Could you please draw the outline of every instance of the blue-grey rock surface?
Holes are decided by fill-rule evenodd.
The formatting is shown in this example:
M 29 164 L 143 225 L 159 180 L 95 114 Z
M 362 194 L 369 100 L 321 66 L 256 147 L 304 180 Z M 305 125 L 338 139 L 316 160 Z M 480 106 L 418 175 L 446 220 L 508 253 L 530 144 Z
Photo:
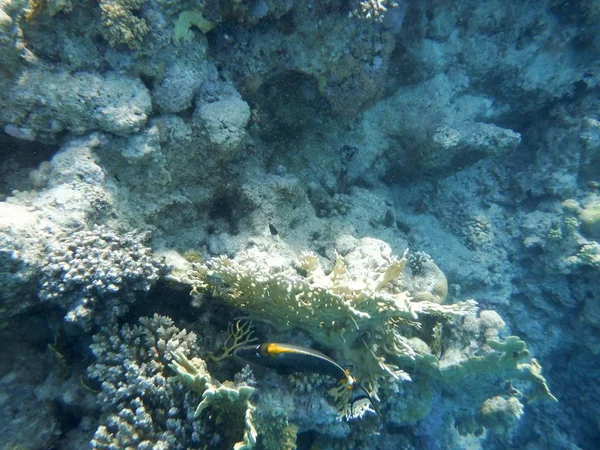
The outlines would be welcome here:
M 600 6 L 596 0 L 557 1 L 325 0 L 179 0 L 0 0 L 0 441 L 5 448 L 266 449 L 433 449 L 442 448 L 593 449 L 600 440 L 600 84 Z M 373 401 L 350 408 L 333 381 L 321 375 L 275 370 L 231 356 L 236 345 L 271 341 L 317 348 L 357 376 Z

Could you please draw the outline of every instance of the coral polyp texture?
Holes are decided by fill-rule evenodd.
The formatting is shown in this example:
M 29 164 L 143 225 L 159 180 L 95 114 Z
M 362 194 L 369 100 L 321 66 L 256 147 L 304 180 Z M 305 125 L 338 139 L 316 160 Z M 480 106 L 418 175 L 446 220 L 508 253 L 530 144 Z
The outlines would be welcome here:
M 260 412 L 251 402 L 255 388 L 247 384 L 242 378 L 252 379 L 251 374 L 244 375 L 244 371 L 233 381 L 220 382 L 208 370 L 206 362 L 198 356 L 199 346 L 195 333 L 177 328 L 172 319 L 156 314 L 152 317 L 141 317 L 137 324 L 106 327 L 93 337 L 91 349 L 96 361 L 87 369 L 87 381 L 97 392 L 98 403 L 102 409 L 104 419 L 91 440 L 91 448 L 108 450 L 125 448 L 146 449 L 161 449 L 218 448 L 240 450 L 259 448 L 267 450 L 279 450 L 283 448 L 295 448 L 295 435 L 287 420 L 286 412 L 263 402 Z
M 477 316 L 477 302 L 470 300 L 453 303 L 441 303 L 425 299 L 439 299 L 434 292 L 418 291 L 427 272 L 406 270 L 407 252 L 400 258 L 393 256 L 387 243 L 371 238 L 352 241 L 345 254 L 336 253 L 332 269 L 326 274 L 318 254 L 305 251 L 297 255 L 281 240 L 259 241 L 232 259 L 224 256 L 213 258 L 202 264 L 195 264 L 182 280 L 193 287 L 192 293 L 209 291 L 253 320 L 267 323 L 280 331 L 292 328 L 303 330 L 320 346 L 329 349 L 344 363 L 354 367 L 356 377 L 366 382 L 375 397 L 379 388 L 393 389 L 395 385 L 411 379 L 411 373 L 426 373 L 430 381 L 452 384 L 458 380 L 480 375 L 487 380 L 506 377 L 529 381 L 533 384 L 532 397 L 545 396 L 553 400 L 535 359 L 528 362 L 529 355 L 524 342 L 513 336 L 504 341 L 496 341 L 498 330 L 504 325 L 502 320 L 490 320 L 491 311 Z M 347 414 L 345 401 L 349 397 L 342 395 L 336 398 L 343 414 Z
M 256 433 L 252 424 L 252 406 L 248 400 L 255 389 L 244 384 L 220 383 L 209 374 L 204 361 L 197 357 L 196 334 L 176 328 L 171 318 L 156 315 L 141 318 L 138 324 L 108 327 L 95 336 L 91 348 L 96 360 L 87 370 L 88 378 L 100 387 L 98 399 L 106 418 L 104 424 L 98 427 L 91 442 L 91 447 L 95 449 L 131 448 L 142 449 L 175 449 L 200 448 L 210 442 L 217 443 L 222 439 L 221 446 L 230 441 L 230 448 L 243 449 L 251 448 L 256 441 Z M 228 427 L 220 431 L 213 430 L 215 417 L 229 421 Z M 211 419 L 199 417 L 206 408 L 211 408 Z
M 57 240 L 47 247 L 45 258 L 42 262 L 40 278 L 41 287 L 38 295 L 41 301 L 50 301 L 67 310 L 65 320 L 88 328 L 94 323 L 110 322 L 128 312 L 128 305 L 135 301 L 137 295 L 144 294 L 166 273 L 167 267 L 161 258 L 153 256 L 149 248 L 142 243 L 148 238 L 142 233 L 132 232 L 120 235 L 106 227 L 100 227 L 90 230 L 79 231 Z
M 123 43 L 133 49 L 140 49 L 144 37 L 149 30 L 146 21 L 135 14 L 147 0 L 100 0 L 100 8 L 102 12 L 103 34 L 112 47 Z

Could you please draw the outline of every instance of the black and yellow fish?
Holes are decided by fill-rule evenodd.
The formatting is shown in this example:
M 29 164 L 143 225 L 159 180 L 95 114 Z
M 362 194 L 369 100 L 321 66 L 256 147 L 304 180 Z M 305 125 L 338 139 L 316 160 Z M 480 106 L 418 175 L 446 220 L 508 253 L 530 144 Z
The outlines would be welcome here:
M 362 399 L 368 399 L 376 413 L 379 414 L 368 392 L 351 376 L 350 372 L 325 354 L 313 349 L 292 344 L 276 343 L 265 343 L 240 347 L 233 354 L 250 362 L 268 367 L 293 371 L 319 373 L 335 378 L 340 384 L 353 392 L 351 399 L 351 405 Z

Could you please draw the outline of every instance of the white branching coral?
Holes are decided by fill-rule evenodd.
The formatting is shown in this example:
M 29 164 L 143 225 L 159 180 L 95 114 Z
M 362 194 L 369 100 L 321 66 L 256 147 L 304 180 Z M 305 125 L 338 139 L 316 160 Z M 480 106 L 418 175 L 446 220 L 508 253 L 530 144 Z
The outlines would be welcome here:
M 359 17 L 376 22 L 381 22 L 383 19 L 388 9 L 398 7 L 398 3 L 393 0 L 359 0 L 355 8 L 351 13 L 351 16 Z
M 197 397 L 188 398 L 176 384 L 167 382 L 170 371 L 167 367 L 175 350 L 182 355 L 194 355 L 195 334 L 176 327 L 172 319 L 156 314 L 152 317 L 141 317 L 138 324 L 106 327 L 93 337 L 91 349 L 96 361 L 87 369 L 88 381 L 98 386 L 98 402 L 103 414 L 103 423 L 96 431 L 89 448 L 100 450 L 128 448 L 181 449 L 199 445 L 202 434 L 202 423 L 193 421 L 193 406 Z

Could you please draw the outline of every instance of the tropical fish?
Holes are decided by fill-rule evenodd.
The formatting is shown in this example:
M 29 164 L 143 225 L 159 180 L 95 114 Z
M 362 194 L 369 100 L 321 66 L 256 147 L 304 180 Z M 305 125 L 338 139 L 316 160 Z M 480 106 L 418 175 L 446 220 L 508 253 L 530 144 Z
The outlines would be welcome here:
M 351 408 L 357 400 L 368 399 L 374 410 L 379 415 L 372 399 L 365 388 L 358 383 L 352 376 L 350 372 L 325 354 L 313 349 L 292 344 L 278 343 L 264 343 L 239 347 L 235 350 L 234 355 L 253 363 L 272 368 L 303 372 L 320 373 L 335 378 L 340 384 L 353 392 L 351 399 Z

